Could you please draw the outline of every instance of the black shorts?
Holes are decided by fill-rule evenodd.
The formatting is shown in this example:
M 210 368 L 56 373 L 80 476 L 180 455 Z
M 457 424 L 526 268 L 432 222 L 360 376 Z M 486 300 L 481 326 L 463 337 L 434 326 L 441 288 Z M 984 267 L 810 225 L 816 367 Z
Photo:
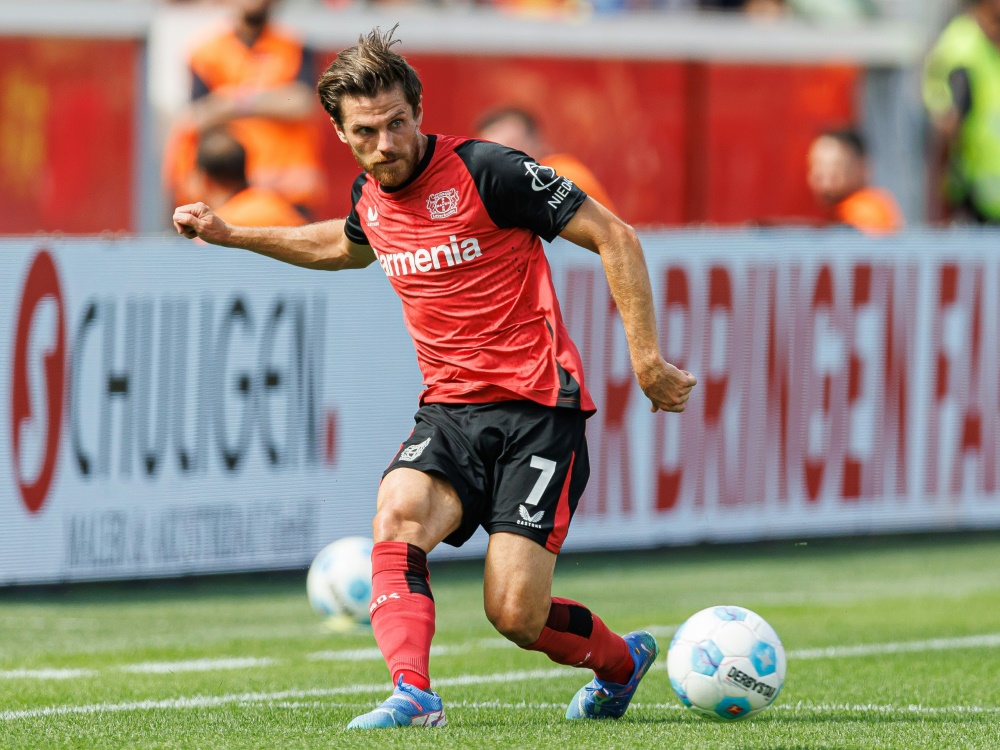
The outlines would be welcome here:
M 426 404 L 415 415 L 416 426 L 382 476 L 398 468 L 410 468 L 425 472 L 442 474 L 451 481 L 463 505 L 462 525 L 443 541 L 453 546 L 462 546 L 480 525 L 489 533 L 512 532 L 529 538 L 557 554 L 567 534 L 568 526 L 589 478 L 590 467 L 585 433 L 586 415 L 579 410 L 546 406 L 528 401 L 509 401 L 485 404 Z

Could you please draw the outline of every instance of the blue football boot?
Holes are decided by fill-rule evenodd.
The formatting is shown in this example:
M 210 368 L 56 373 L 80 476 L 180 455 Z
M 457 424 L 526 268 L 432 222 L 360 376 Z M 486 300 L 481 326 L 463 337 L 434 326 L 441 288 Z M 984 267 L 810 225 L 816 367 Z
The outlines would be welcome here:
M 442 727 L 447 724 L 441 698 L 437 693 L 424 691 L 403 682 L 401 675 L 393 694 L 376 708 L 353 719 L 346 729 L 370 729 L 412 726 L 433 727 L 437 726 Z
M 566 714 L 566 719 L 592 719 L 619 718 L 624 714 L 636 690 L 638 684 L 655 660 L 659 652 L 659 647 L 654 637 L 646 631 L 635 631 L 624 636 L 634 663 L 634 670 L 628 682 L 624 684 L 617 684 L 601 680 L 595 676 L 593 680 L 580 689 L 568 706 Z

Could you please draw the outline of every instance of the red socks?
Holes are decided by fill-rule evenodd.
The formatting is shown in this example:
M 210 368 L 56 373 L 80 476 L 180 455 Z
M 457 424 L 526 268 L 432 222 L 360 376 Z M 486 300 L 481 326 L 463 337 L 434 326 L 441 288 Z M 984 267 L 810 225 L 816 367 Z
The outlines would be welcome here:
M 543 652 L 556 663 L 592 669 L 599 679 L 619 684 L 628 682 L 634 669 L 634 664 L 625 641 L 607 628 L 600 618 L 593 614 L 584 606 L 571 600 L 553 597 L 551 606 L 546 624 L 538 640 L 525 649 Z
M 371 621 L 376 641 L 391 673 L 394 687 L 402 675 L 404 682 L 425 691 L 429 690 L 429 651 L 435 628 L 435 607 L 429 584 L 429 574 L 426 562 L 426 553 L 418 547 L 405 542 L 390 541 L 375 543 L 372 554 L 372 588 Z
M 395 686 L 401 676 L 406 683 L 423 690 L 430 690 L 429 651 L 435 628 L 435 607 L 430 588 L 425 551 L 405 542 L 376 542 L 372 554 L 372 589 L 371 621 L 377 643 L 385 659 Z M 543 653 L 557 663 L 592 669 L 600 679 L 619 684 L 626 683 L 631 677 L 634 666 L 627 644 L 584 606 L 568 599 L 553 598 L 546 624 L 538 640 L 526 648 Z

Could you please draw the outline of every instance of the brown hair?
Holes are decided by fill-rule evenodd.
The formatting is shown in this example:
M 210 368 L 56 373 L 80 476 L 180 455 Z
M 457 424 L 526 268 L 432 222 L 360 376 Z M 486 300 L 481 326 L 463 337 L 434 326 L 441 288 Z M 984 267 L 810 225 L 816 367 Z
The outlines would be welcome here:
M 195 161 L 199 169 L 212 179 L 223 182 L 246 184 L 246 156 L 245 149 L 235 137 L 223 126 L 206 131 L 200 138 Z
M 321 104 L 339 127 L 343 126 L 341 105 L 342 97 L 375 97 L 400 85 L 407 101 L 415 111 L 421 102 L 422 85 L 416 72 L 403 57 L 389 48 L 400 41 L 393 38 L 398 24 L 387 32 L 382 32 L 378 26 L 366 35 L 360 36 L 357 45 L 342 51 L 320 76 L 317 86 L 317 91 Z

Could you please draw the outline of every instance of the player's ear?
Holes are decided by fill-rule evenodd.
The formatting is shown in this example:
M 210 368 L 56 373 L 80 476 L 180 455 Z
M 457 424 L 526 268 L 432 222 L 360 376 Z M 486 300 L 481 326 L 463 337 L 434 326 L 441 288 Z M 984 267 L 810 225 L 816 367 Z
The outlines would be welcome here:
M 345 134 L 334 118 L 331 115 L 330 120 L 338 136 L 339 140 L 344 143 L 348 143 L 347 139 Z
M 417 127 L 421 126 L 423 114 L 422 99 L 421 100 L 414 109 L 414 120 Z

